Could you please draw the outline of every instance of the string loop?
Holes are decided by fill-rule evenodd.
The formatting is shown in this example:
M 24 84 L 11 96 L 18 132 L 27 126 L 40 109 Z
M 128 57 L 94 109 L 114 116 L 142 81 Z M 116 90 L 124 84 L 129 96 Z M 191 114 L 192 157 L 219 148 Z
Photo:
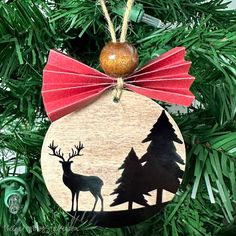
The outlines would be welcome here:
M 105 3 L 105 0 L 99 0 L 103 11 L 104 16 L 107 22 L 109 31 L 111 36 L 112 42 L 117 42 L 116 35 L 113 23 L 112 22 L 112 21 L 108 12 L 108 10 Z
M 133 3 L 134 5 L 134 0 L 128 0 L 127 3 L 124 15 L 123 20 L 120 38 L 120 42 L 126 42 L 126 38 L 127 34 L 129 17 L 132 9 Z M 105 0 L 99 0 L 104 14 L 104 16 L 107 22 L 109 31 L 111 36 L 112 42 L 117 42 L 115 30 L 107 8 L 105 2 Z M 124 82 L 123 78 L 117 78 L 117 84 L 115 87 L 114 92 L 114 96 L 113 101 L 118 103 L 121 97 L 123 88 L 124 88 Z
M 126 40 L 127 33 L 128 27 L 129 17 L 132 9 L 133 3 L 134 5 L 134 0 L 128 0 L 127 3 L 125 13 L 123 18 L 123 22 L 122 27 L 120 38 L 120 42 L 125 42 Z

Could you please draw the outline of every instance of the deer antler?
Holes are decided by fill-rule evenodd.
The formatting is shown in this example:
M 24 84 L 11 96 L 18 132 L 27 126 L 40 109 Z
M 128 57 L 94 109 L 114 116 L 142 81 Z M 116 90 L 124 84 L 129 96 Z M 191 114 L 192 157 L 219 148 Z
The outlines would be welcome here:
M 74 146 L 76 150 L 75 151 L 72 147 L 71 151 L 72 149 L 72 153 L 69 153 L 69 157 L 68 161 L 74 157 L 77 156 L 81 156 L 84 154 L 80 154 L 80 152 L 84 147 L 82 143 L 80 141 L 79 143 L 79 147 L 78 145 L 74 145 Z
M 49 153 L 49 155 L 54 156 L 56 156 L 63 160 L 65 163 L 64 155 L 65 154 L 61 153 L 61 147 L 58 151 L 56 150 L 58 146 L 55 146 L 54 143 L 54 139 L 51 144 L 48 146 L 52 151 L 54 153 Z

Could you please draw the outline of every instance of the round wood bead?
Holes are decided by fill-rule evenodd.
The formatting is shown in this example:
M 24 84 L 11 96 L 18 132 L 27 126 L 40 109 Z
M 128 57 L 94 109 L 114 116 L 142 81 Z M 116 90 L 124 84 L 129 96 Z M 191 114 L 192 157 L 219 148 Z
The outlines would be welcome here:
M 113 43 L 115 42 L 108 42 L 104 47 L 101 52 L 100 57 L 100 64 L 102 68 L 106 74 L 112 77 L 122 77 L 126 76 L 130 74 L 134 71 L 138 64 L 138 56 L 137 51 L 134 46 L 126 42 L 123 43 L 119 42 Z

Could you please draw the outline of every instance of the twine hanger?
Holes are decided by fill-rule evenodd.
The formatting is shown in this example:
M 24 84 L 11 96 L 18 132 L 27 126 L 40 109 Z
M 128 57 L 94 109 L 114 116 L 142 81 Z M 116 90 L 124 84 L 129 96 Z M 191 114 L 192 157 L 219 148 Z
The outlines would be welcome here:
M 127 34 L 129 17 L 132 9 L 133 3 L 134 5 L 134 0 L 128 0 L 127 3 L 125 13 L 124 12 L 122 27 L 119 42 L 123 43 L 126 42 L 126 38 Z M 107 8 L 105 2 L 105 0 L 99 0 L 100 3 L 103 11 L 103 13 L 108 25 L 108 29 L 113 43 L 116 43 L 117 41 L 115 30 Z M 117 85 L 115 86 L 114 93 L 114 101 L 117 102 L 120 100 L 124 86 L 124 81 L 122 77 L 118 77 L 120 78 L 117 78 Z

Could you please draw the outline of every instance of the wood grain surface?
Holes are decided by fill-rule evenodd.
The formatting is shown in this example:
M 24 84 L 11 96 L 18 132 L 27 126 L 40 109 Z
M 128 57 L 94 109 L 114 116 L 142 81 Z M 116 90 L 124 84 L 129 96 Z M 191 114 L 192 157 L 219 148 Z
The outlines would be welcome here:
M 147 149 L 149 142 L 143 143 L 142 142 L 150 132 L 154 124 L 162 112 L 163 108 L 149 98 L 124 90 L 121 99 L 119 103 L 114 103 L 111 90 L 101 96 L 99 99 L 80 110 L 74 112 L 52 123 L 47 133 L 42 147 L 41 162 L 42 169 L 47 188 L 54 199 L 65 211 L 70 211 L 71 203 L 71 192 L 64 184 L 62 180 L 63 171 L 60 159 L 55 156 L 50 156 L 49 144 L 54 140 L 55 144 L 59 146 L 64 154 L 66 160 L 72 147 L 79 144 L 79 140 L 85 146 L 81 151 L 82 156 L 74 157 L 71 166 L 73 172 L 83 175 L 90 176 L 97 176 L 103 180 L 102 195 L 104 199 L 104 211 L 110 211 L 127 210 L 128 203 L 121 204 L 116 206 L 110 207 L 117 195 L 110 195 L 117 186 L 116 181 L 122 175 L 122 170 L 118 170 L 133 147 L 139 159 L 143 156 Z M 79 199 L 79 210 L 84 211 L 91 211 L 94 203 L 94 198 L 91 193 L 87 192 L 80 192 Z M 185 162 L 185 148 L 184 144 L 175 143 L 176 150 Z M 156 191 L 152 191 L 150 196 L 144 196 L 150 205 L 154 205 L 156 201 Z M 183 140 L 182 136 L 179 129 L 170 115 L 168 114 L 169 121 L 171 122 L 179 139 Z M 171 200 L 174 195 L 164 190 L 163 195 L 163 202 Z M 95 210 L 99 211 L 101 207 L 99 200 Z M 137 204 L 133 204 L 133 209 L 143 207 Z M 185 165 L 180 165 L 180 169 L 184 169 Z

